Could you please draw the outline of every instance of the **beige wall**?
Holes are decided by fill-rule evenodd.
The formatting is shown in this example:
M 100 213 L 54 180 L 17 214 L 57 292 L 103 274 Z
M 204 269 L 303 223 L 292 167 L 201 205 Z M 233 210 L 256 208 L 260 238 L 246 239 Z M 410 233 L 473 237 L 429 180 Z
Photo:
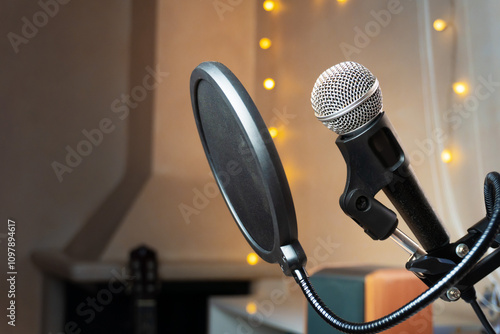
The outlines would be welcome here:
M 47 247 L 62 248 L 119 181 L 124 171 L 126 141 L 125 122 L 119 121 L 110 109 L 110 103 L 128 89 L 129 1 L 73 1 L 59 7 L 59 11 L 25 44 L 20 45 L 17 54 L 6 37 L 9 32 L 21 34 L 23 16 L 29 19 L 42 10 L 37 2 L 18 2 L 4 1 L 1 5 L 1 43 L 0 116 L 2 161 L 0 165 L 1 188 L 0 195 L 1 237 L 7 232 L 7 218 L 14 218 L 17 224 L 16 239 L 17 262 L 16 301 L 18 314 L 15 331 L 6 322 L 7 288 L 5 279 L 0 280 L 0 303 L 3 307 L 0 333 L 36 333 L 40 330 L 41 276 L 30 260 L 33 250 Z M 72 172 L 63 174 L 63 179 L 60 183 L 51 166 L 54 160 L 65 164 L 66 144 L 75 149 L 80 141 L 85 140 L 82 130 L 96 129 L 103 118 L 111 119 L 115 127 Z M 6 271 L 6 240 L 0 238 L 0 255 L 4 275 Z
M 189 93 L 189 80 L 192 70 L 200 63 L 208 60 L 219 61 L 227 65 L 239 78 L 252 94 L 254 92 L 256 52 L 255 40 L 257 22 L 255 1 L 244 1 L 219 15 L 211 1 L 160 1 L 158 9 L 158 44 L 157 57 L 159 66 L 169 73 L 167 80 L 157 89 L 154 130 L 153 175 L 103 256 L 104 260 L 123 260 L 131 246 L 145 241 L 158 250 L 160 258 L 165 261 L 213 261 L 217 262 L 232 261 L 242 262 L 251 249 L 243 240 L 220 195 L 208 200 L 208 204 L 198 213 L 185 220 L 179 210 L 179 205 L 184 204 L 192 206 L 196 191 L 204 191 L 204 187 L 214 185 L 195 125 Z

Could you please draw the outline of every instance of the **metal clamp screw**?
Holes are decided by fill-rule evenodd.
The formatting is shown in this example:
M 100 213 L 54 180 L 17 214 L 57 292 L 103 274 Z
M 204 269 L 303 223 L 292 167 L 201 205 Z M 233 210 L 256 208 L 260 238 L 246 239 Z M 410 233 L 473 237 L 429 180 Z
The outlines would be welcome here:
M 446 294 L 447 298 L 451 301 L 455 301 L 461 298 L 461 293 L 459 289 L 455 287 L 451 287 L 451 288 L 447 290 Z
M 368 198 L 364 196 L 360 196 L 356 201 L 356 209 L 360 211 L 366 211 L 369 207 L 369 202 Z
M 465 257 L 468 253 L 469 252 L 469 248 L 466 244 L 460 243 L 462 244 L 457 245 L 456 250 L 456 254 L 461 258 Z

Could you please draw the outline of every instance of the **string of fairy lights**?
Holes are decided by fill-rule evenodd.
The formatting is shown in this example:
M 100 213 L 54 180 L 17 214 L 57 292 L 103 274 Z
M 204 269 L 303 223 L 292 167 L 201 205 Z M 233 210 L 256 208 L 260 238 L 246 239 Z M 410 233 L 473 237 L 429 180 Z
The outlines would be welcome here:
M 448 25 L 446 21 L 442 19 L 439 18 L 433 21 L 433 27 L 437 32 L 441 32 L 446 29 Z M 461 95 L 465 94 L 467 90 L 465 83 L 461 82 L 455 82 L 452 86 L 453 90 L 456 94 Z M 451 163 L 453 159 L 453 157 L 450 149 L 446 148 L 441 152 L 441 160 L 445 163 Z
M 498 281 L 490 275 L 489 280 L 493 284 L 485 289 L 484 293 L 479 294 L 480 303 L 484 306 L 490 310 L 490 315 L 500 313 L 500 285 Z M 465 98 L 469 92 L 469 86 L 467 82 L 461 81 L 457 81 L 452 84 L 452 90 L 458 97 Z M 448 23 L 444 20 L 439 18 L 433 21 L 433 28 L 438 32 L 442 32 L 448 27 Z M 445 163 L 449 163 L 453 161 L 453 156 L 451 150 L 445 147 L 441 153 L 441 160 Z
M 272 46 L 272 42 L 270 38 L 266 37 L 262 37 L 259 41 L 259 47 L 264 50 L 268 50 Z M 267 0 L 263 2 L 263 9 L 268 12 L 274 11 L 277 7 L 276 1 Z M 252 252 L 247 255 L 246 261 L 250 265 L 255 265 L 259 262 L 259 258 L 257 254 Z M 266 78 L 263 82 L 263 88 L 267 90 L 273 90 L 275 87 L 275 82 L 273 78 Z M 278 136 L 278 129 L 275 127 L 269 127 L 268 129 L 270 134 L 273 139 Z M 256 309 L 255 304 L 251 305 L 247 305 L 247 312 L 251 314 L 255 313 Z
M 455 82 L 452 86 L 454 93 L 460 96 L 465 96 L 468 91 L 468 85 L 464 82 Z M 448 27 L 448 23 L 444 20 L 439 18 L 433 22 L 433 28 L 438 32 L 443 32 Z M 268 37 L 263 36 L 259 40 L 259 47 L 263 50 L 269 50 L 272 46 L 272 40 Z M 448 148 L 444 148 L 441 154 L 441 160 L 445 163 L 451 163 L 453 159 L 452 151 Z M 271 12 L 277 9 L 277 1 L 267 0 L 262 3 L 263 9 L 268 12 Z M 262 83 L 264 89 L 269 90 L 273 90 L 276 85 L 274 78 L 269 77 L 264 79 Z M 258 264 L 258 256 L 254 253 L 250 253 L 247 257 L 248 264 L 253 265 Z M 276 138 L 278 135 L 278 129 L 274 127 L 269 127 L 269 132 L 272 138 Z M 337 0 L 338 3 L 344 3 L 349 0 Z
M 267 50 L 268 49 L 272 46 L 272 42 L 269 38 L 265 37 L 264 37 L 259 40 L 259 45 L 263 50 Z M 268 0 L 263 2 L 263 6 L 264 10 L 270 12 L 275 10 L 276 8 L 276 2 L 274 1 Z M 266 78 L 263 82 L 263 87 L 267 90 L 271 90 L 275 88 L 275 83 L 274 79 L 270 78 Z
M 466 83 L 461 81 L 452 83 L 452 88 L 455 94 L 462 96 L 466 95 L 468 91 L 468 87 Z M 448 23 L 444 20 L 440 18 L 434 20 L 433 25 L 434 30 L 438 32 L 442 32 L 448 27 Z M 452 151 L 446 147 L 441 153 L 441 160 L 445 163 L 451 163 L 453 159 Z
M 465 96 L 468 91 L 468 85 L 464 82 L 455 82 L 452 86 L 453 90 L 457 95 L 461 96 Z M 445 20 L 438 18 L 433 23 L 433 27 L 437 32 L 441 32 L 445 30 L 448 26 L 448 24 Z M 441 160 L 445 163 L 451 163 L 453 159 L 452 151 L 446 147 L 441 153 Z M 276 10 L 277 6 L 276 1 L 268 0 L 263 2 L 263 10 L 270 12 Z M 264 50 L 271 48 L 273 42 L 267 37 L 262 37 L 259 41 L 259 47 Z M 275 88 L 276 84 L 274 78 L 266 78 L 263 82 L 263 87 L 267 90 L 271 90 Z M 270 127 L 269 130 L 272 138 L 278 137 L 278 131 L 275 127 Z M 349 0 L 337 0 L 338 3 L 344 3 Z

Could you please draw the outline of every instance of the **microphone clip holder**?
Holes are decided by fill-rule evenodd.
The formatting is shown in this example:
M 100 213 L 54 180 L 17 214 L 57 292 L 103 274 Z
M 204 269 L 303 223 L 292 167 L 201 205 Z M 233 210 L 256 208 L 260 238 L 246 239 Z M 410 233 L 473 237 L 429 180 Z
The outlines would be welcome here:
M 397 141 L 390 123 L 384 112 L 382 112 L 370 122 L 352 132 L 339 136 L 336 141 L 347 165 L 347 179 L 344 191 L 340 198 L 340 205 L 344 212 L 363 228 L 365 232 L 374 240 L 385 240 L 397 229 L 398 221 L 396 214 L 373 197 L 383 188 L 389 186 L 402 175 L 405 175 L 405 170 L 409 168 L 409 163 L 405 158 L 404 153 Z
M 365 233 L 366 233 L 374 240 L 384 240 L 391 236 L 397 227 L 398 221 L 396 214 L 381 203 L 369 194 L 360 189 L 353 189 L 343 197 L 344 206 L 342 208 L 357 224 L 363 228 Z

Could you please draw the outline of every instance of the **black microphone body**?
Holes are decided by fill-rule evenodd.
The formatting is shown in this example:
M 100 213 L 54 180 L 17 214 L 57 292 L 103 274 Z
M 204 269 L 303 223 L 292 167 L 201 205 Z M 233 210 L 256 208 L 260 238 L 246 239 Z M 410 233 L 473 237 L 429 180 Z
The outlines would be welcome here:
M 449 237 L 424 194 L 398 141 L 394 130 L 387 116 L 382 112 L 366 125 L 352 132 L 339 136 L 336 142 L 346 162 L 348 174 L 345 190 L 340 199 L 340 205 L 345 212 L 356 220 L 358 207 L 348 204 L 355 200 L 349 195 L 362 190 L 366 197 L 371 198 L 371 205 L 375 204 L 373 197 L 380 189 L 384 192 L 405 221 L 424 249 L 428 251 L 447 245 L 449 241 Z M 397 222 L 384 224 L 384 218 L 375 217 L 374 226 L 365 230 L 373 239 L 386 239 L 396 227 Z M 356 221 L 362 225 L 363 222 Z M 376 234 L 379 230 L 381 234 Z
M 379 191 L 383 190 L 426 251 L 430 251 L 449 244 L 449 237 L 424 194 L 397 139 L 396 134 L 388 118 L 383 111 L 382 95 L 378 80 L 366 67 L 354 62 L 343 62 L 326 70 L 318 77 L 311 95 L 311 102 L 317 118 L 327 127 L 339 135 L 336 142 L 346 162 L 348 174 L 345 190 L 340 199 L 340 204 L 345 213 L 352 218 L 375 240 L 385 240 L 396 230 L 398 221 L 395 213 L 373 198 Z

